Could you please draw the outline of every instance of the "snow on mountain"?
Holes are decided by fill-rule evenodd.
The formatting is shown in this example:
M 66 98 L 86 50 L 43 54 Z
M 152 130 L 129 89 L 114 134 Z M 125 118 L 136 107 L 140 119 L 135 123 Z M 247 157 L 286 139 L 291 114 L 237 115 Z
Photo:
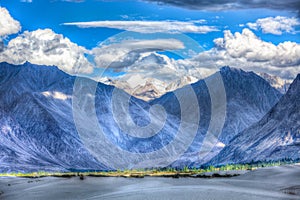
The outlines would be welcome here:
M 246 162 L 266 160 L 270 161 L 283 159 L 285 158 L 296 159 L 300 158 L 300 90 L 300 73 L 290 86 L 288 91 L 272 109 L 258 122 L 243 131 L 239 134 L 214 158 L 209 162 L 212 164 L 241 163 Z
M 158 79 L 146 77 L 142 77 L 141 75 L 132 75 L 131 74 L 130 79 L 114 79 L 106 77 L 99 78 L 98 81 L 108 85 L 111 85 L 121 89 L 125 91 L 135 97 L 141 99 L 145 101 L 149 101 L 160 97 L 166 93 L 169 92 L 173 91 L 182 87 L 196 82 L 197 80 L 199 80 L 192 76 L 185 76 L 170 83 L 165 82 Z
M 74 87 L 75 77 L 66 74 L 55 67 L 33 65 L 29 63 L 20 66 L 16 66 L 5 63 L 0 63 L 0 109 L 1 113 L 0 124 L 0 140 L 4 141 L 1 146 L 1 158 L 0 167 L 1 171 L 31 171 L 45 169 L 61 170 L 73 168 L 78 169 L 108 169 L 111 162 L 116 161 L 123 163 L 131 163 L 126 168 L 133 168 L 139 166 L 139 160 L 135 160 L 132 164 L 130 158 L 120 154 L 109 154 L 103 153 L 100 158 L 96 158 L 89 152 L 78 134 L 78 127 L 75 126 L 72 105 L 74 101 Z M 116 146 L 128 152 L 134 152 L 144 158 L 145 153 L 158 151 L 176 139 L 184 119 L 184 126 L 189 130 L 196 126 L 193 113 L 199 109 L 200 113 L 199 127 L 194 138 L 182 137 L 177 148 L 181 148 L 186 140 L 193 139 L 189 149 L 172 166 L 182 166 L 202 163 L 206 160 L 199 155 L 203 139 L 210 126 L 212 114 L 212 102 L 210 94 L 218 91 L 219 86 L 213 87 L 218 90 L 208 91 L 207 80 L 202 80 L 191 85 L 192 91 L 196 96 L 196 105 L 192 101 L 191 90 L 186 86 L 173 92 L 169 92 L 159 98 L 148 102 L 129 96 L 129 111 L 133 124 L 129 124 L 126 117 L 121 114 L 121 120 L 117 121 L 115 112 L 124 109 L 122 102 L 113 103 L 113 92 L 117 90 L 115 87 L 91 81 L 96 84 L 95 103 L 97 121 L 108 139 Z M 278 91 L 271 87 L 265 80 L 253 73 L 227 67 L 223 67 L 220 71 L 226 92 L 226 102 L 214 109 L 217 117 L 222 106 L 226 106 L 225 124 L 214 150 L 208 157 L 211 157 L 240 132 L 260 119 L 277 102 L 281 95 Z M 127 133 L 120 125 L 125 125 L 131 130 L 135 124 L 146 128 L 152 121 L 154 125 L 150 129 L 156 134 L 148 138 L 138 138 Z M 155 131 L 163 119 L 163 115 L 149 115 L 150 106 L 160 104 L 166 112 L 166 120 L 160 130 Z M 87 100 L 94 94 L 86 94 L 82 107 L 89 114 L 90 105 Z M 160 161 L 166 160 L 177 149 L 170 149 Z M 94 134 L 96 129 L 92 126 L 85 128 L 87 134 Z M 180 104 L 175 94 L 179 94 L 180 98 L 184 100 L 184 105 Z M 90 123 L 88 118 L 82 118 L 83 125 Z M 126 97 L 127 93 L 119 89 L 120 95 Z M 209 77 L 212 84 L 216 75 Z M 188 114 L 185 119 L 182 115 L 182 112 Z M 181 111 L 181 106 L 185 106 L 186 110 Z M 184 134 L 192 135 L 188 131 Z M 84 88 L 84 84 L 79 87 Z M 20 158 L 16 163 L 16 158 Z
M 150 101 L 160 97 L 167 93 L 183 87 L 187 85 L 192 84 L 198 81 L 198 78 L 191 76 L 184 76 L 180 78 L 169 83 L 153 78 L 142 77 L 141 75 L 131 75 L 129 79 L 125 78 L 111 79 L 113 78 L 103 77 L 99 78 L 98 81 L 108 85 L 112 85 L 125 91 L 135 97 L 141 99 L 145 101 Z M 271 75 L 267 73 L 263 73 L 257 72 L 256 74 L 266 80 L 272 87 L 276 89 L 283 94 L 286 93 L 287 90 L 292 81 L 290 80 L 285 80 L 277 76 Z
M 262 73 L 258 72 L 257 74 L 263 78 L 269 83 L 270 83 L 270 85 L 278 90 L 283 94 L 285 94 L 287 91 L 292 81 L 290 80 L 285 80 L 280 78 L 280 77 L 268 74 L 269 73 Z

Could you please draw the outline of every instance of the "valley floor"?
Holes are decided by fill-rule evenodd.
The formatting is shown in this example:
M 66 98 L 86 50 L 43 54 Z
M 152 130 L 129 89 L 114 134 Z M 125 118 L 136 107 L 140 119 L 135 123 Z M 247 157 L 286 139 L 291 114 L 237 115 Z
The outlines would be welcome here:
M 44 199 L 42 200 L 63 199 L 151 199 L 223 199 L 240 199 L 238 200 L 262 199 L 266 200 L 271 199 L 300 199 L 300 164 L 291 165 L 263 168 L 258 169 L 235 177 L 229 178 L 198 179 L 192 178 L 178 178 L 146 177 L 143 179 L 128 179 L 117 177 L 85 177 L 83 181 L 78 177 L 65 178 L 51 177 L 38 178 L 34 179 L 15 177 L 0 177 L 0 199 L 9 200 Z

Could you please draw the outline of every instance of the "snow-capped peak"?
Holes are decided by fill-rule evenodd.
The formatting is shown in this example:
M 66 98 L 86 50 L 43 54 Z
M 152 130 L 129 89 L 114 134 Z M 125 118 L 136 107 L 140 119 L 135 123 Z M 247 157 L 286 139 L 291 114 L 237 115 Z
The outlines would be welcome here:
M 292 80 L 289 80 L 283 79 L 277 76 L 271 75 L 267 73 L 259 72 L 256 73 L 263 78 L 268 82 L 269 82 L 270 85 L 275 88 L 283 94 L 288 90 L 290 83 L 291 85 Z

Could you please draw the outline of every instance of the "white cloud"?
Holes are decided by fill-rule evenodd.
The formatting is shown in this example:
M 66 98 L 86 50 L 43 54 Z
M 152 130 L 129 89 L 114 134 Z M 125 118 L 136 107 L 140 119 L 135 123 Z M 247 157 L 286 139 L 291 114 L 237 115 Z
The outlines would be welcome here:
M 127 77 L 132 74 L 139 74 L 145 78 L 150 78 L 158 80 L 167 84 L 171 84 L 187 76 L 192 77 L 199 80 L 206 77 L 219 69 L 212 68 L 199 68 L 195 65 L 189 59 L 185 59 L 175 60 L 167 56 L 151 52 L 147 52 L 142 54 L 138 60 L 132 65 L 125 70 L 129 73 L 125 75 Z
M 99 47 L 92 50 L 95 57 L 95 62 L 97 67 L 108 68 L 124 72 L 124 75 L 116 77 L 107 77 L 113 79 L 114 85 L 121 87 L 126 87 L 127 91 L 131 91 L 127 87 L 134 89 L 137 85 L 141 86 L 150 81 L 155 87 L 161 91 L 163 91 L 171 84 L 184 81 L 189 83 L 195 80 L 203 78 L 215 72 L 217 69 L 199 69 L 193 66 L 193 64 L 187 59 L 175 60 L 165 55 L 157 53 L 157 51 L 162 51 L 175 50 L 184 48 L 184 45 L 181 41 L 173 39 L 159 39 L 155 40 L 125 40 L 120 43 Z M 100 77 L 94 77 L 95 80 L 107 82 L 107 78 Z M 185 79 L 186 76 L 189 76 L 191 80 L 188 82 Z
M 89 22 L 81 22 L 65 23 L 62 25 L 70 25 L 77 26 L 81 28 L 90 28 L 101 27 L 118 29 L 123 30 L 136 32 L 143 33 L 202 33 L 206 33 L 216 31 L 220 31 L 216 27 L 212 26 L 198 25 L 200 21 L 189 21 L 185 22 L 181 21 L 93 21 Z
M 21 0 L 21 2 L 28 3 L 32 3 L 34 1 L 30 0 Z
M 106 51 L 106 53 L 96 52 L 96 54 L 108 56 L 109 60 L 119 56 L 115 55 L 126 55 L 126 57 L 115 65 L 109 66 L 116 69 L 127 73 L 119 77 L 114 77 L 114 81 L 122 83 L 128 82 L 128 86 L 136 87 L 137 80 L 132 85 L 130 80 L 139 78 L 138 85 L 145 85 L 150 78 L 156 88 L 162 88 L 166 85 L 175 83 L 184 77 L 192 77 L 192 79 L 199 79 L 207 77 L 216 71 L 221 67 L 228 66 L 239 68 L 246 70 L 261 72 L 265 72 L 279 76 L 288 79 L 293 79 L 300 70 L 300 44 L 288 41 L 275 45 L 270 42 L 263 41 L 259 38 L 251 31 L 245 28 L 241 33 L 238 32 L 233 34 L 229 31 L 224 31 L 224 37 L 215 39 L 215 47 L 210 50 L 202 52 L 190 59 L 185 59 L 175 60 L 165 55 L 161 55 L 154 51 L 140 51 L 128 53 L 130 48 L 125 46 L 136 46 L 127 44 L 122 48 L 122 44 L 114 46 L 112 51 Z M 104 59 L 100 57 L 96 63 L 102 64 Z M 146 46 L 140 45 L 141 49 Z M 145 43 L 151 43 L 149 40 Z
M 155 39 L 149 40 L 145 39 L 135 40 L 129 39 L 127 40 L 122 40 L 112 44 L 99 46 L 91 51 L 95 58 L 96 67 L 101 68 L 109 68 L 118 71 L 124 72 L 125 74 L 116 77 L 114 76 L 110 77 L 110 74 L 99 74 L 95 77 L 93 77 L 94 80 L 114 85 L 125 90 L 129 93 L 134 94 L 143 99 L 147 100 L 152 99 L 147 96 L 149 92 L 150 96 L 157 97 L 167 92 L 178 88 L 202 78 L 206 77 L 216 71 L 216 69 L 207 69 L 199 70 L 192 65 L 187 59 L 177 60 L 157 52 L 184 50 L 186 48 L 182 40 L 174 39 Z M 144 93 L 147 92 L 146 96 L 140 95 Z M 103 77 L 103 75 L 107 75 L 107 77 Z
M 148 101 L 149 100 L 162 95 L 165 93 L 195 82 L 198 80 L 206 77 L 218 70 L 214 69 L 202 69 L 200 70 L 192 65 L 187 59 L 183 60 L 175 60 L 165 55 L 162 55 L 155 52 L 145 52 L 140 54 L 138 58 L 130 65 L 122 69 L 125 73 L 124 75 L 116 77 L 95 77 L 95 80 L 116 86 L 116 87 L 124 89 L 127 92 L 137 97 Z
M 7 10 L 8 9 L 4 8 L 0 7 L 0 39 L 1 41 L 1 37 L 5 37 L 5 36 L 19 32 L 21 30 L 21 26 L 19 22 L 13 19 L 10 14 Z
M 251 70 L 273 74 L 289 79 L 294 78 L 300 70 L 300 44 L 288 41 L 275 45 L 269 42 L 265 42 L 259 38 L 252 32 L 248 29 L 244 29 L 241 33 L 235 33 L 233 34 L 229 31 L 224 31 L 224 38 L 219 38 L 214 40 L 215 44 L 214 48 L 208 51 L 201 53 L 191 60 L 197 67 L 217 67 L 228 66 L 240 68 L 247 70 Z
M 43 30 L 39 29 L 38 30 L 31 32 L 26 31 L 22 34 L 15 38 L 9 41 L 8 45 L 4 49 L 4 50 L 0 55 L 0 62 L 6 62 L 14 64 L 22 64 L 27 61 L 34 64 L 45 65 L 54 65 L 58 67 L 62 70 L 68 73 L 73 74 L 91 73 L 93 69 L 92 65 L 88 61 L 84 55 L 88 51 L 83 47 L 81 47 L 76 44 L 71 42 L 68 38 L 63 37 L 63 35 L 57 34 L 48 28 Z
M 197 79 L 204 78 L 223 66 L 228 66 L 268 73 L 291 79 L 300 71 L 300 44 L 288 41 L 275 45 L 270 42 L 266 42 L 257 37 L 251 30 L 245 29 L 240 33 L 223 32 L 225 37 L 214 39 L 215 47 L 210 50 L 202 52 L 192 58 L 176 60 L 165 55 L 156 53 L 162 51 L 174 51 L 187 48 L 182 41 L 175 39 L 129 39 L 117 42 L 113 40 L 111 44 L 96 47 L 90 51 L 72 42 L 67 38 L 48 29 L 30 32 L 26 31 L 12 40 L 4 48 L 0 41 L 0 62 L 6 62 L 14 64 L 22 64 L 27 61 L 34 64 L 58 66 L 62 70 L 70 74 L 87 74 L 92 73 L 94 68 L 111 68 L 115 70 L 125 72 L 123 76 L 114 79 L 127 82 L 129 86 L 135 87 L 142 84 L 146 85 L 147 81 L 152 80 L 155 87 L 164 91 L 170 85 L 180 85 L 182 81 L 186 83 L 192 82 Z M 168 32 L 166 33 L 189 32 L 205 33 L 212 31 L 216 31 L 215 27 L 199 25 L 204 21 L 191 21 L 187 22 L 169 21 L 156 22 L 152 21 L 107 21 L 103 22 L 70 23 L 65 25 L 77 25 L 81 27 L 103 27 L 116 28 L 143 33 Z M 297 22 L 292 18 L 277 17 L 257 20 L 255 24 L 246 24 L 253 29 L 261 29 L 266 33 L 281 34 L 285 32 L 293 33 Z M 0 37 L 17 32 L 21 29 L 19 22 L 13 20 L 6 9 L 0 7 Z M 67 99 L 62 94 L 54 93 L 44 93 L 45 96 L 52 96 L 56 98 Z M 85 54 L 89 54 L 94 57 L 94 64 L 88 61 Z M 189 76 L 189 80 L 183 79 Z M 96 81 L 98 77 L 93 77 Z
M 96 67 L 102 68 L 106 68 L 108 67 L 116 69 L 119 68 L 125 68 L 129 66 L 134 64 L 140 57 L 142 53 L 149 52 L 163 51 L 172 50 L 183 49 L 184 45 L 181 41 L 174 39 L 155 39 L 151 40 L 124 40 L 121 42 L 108 45 L 104 45 L 95 48 L 91 51 L 95 58 Z
M 281 16 L 274 17 L 270 17 L 259 19 L 254 23 L 247 23 L 247 26 L 252 29 L 255 30 L 259 30 L 260 28 L 263 32 L 264 33 L 269 33 L 277 35 L 280 35 L 284 33 L 284 32 L 291 33 L 295 33 L 295 31 L 294 27 L 300 25 L 300 21 L 296 18 L 290 18 L 282 16 Z
M 159 54 L 154 52 L 144 52 L 146 53 L 141 53 L 134 63 L 124 69 L 124 70 L 128 73 L 124 76 L 129 78 L 128 79 L 133 75 L 140 74 L 142 77 L 153 78 L 167 82 L 180 78 L 185 72 L 185 69 L 178 66 L 175 60 L 168 57 L 169 56 Z

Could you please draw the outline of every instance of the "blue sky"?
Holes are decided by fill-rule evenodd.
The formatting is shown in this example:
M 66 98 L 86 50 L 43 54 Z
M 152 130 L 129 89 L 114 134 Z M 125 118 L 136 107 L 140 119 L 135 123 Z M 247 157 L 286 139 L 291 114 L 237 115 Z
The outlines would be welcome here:
M 33 32 L 39 29 L 51 29 L 56 34 L 61 34 L 72 42 L 85 50 L 78 49 L 77 53 L 82 53 L 96 71 L 101 71 L 102 66 L 97 66 L 97 61 L 92 59 L 99 57 L 98 64 L 102 60 L 96 52 L 104 52 L 95 48 L 104 41 L 126 30 L 141 30 L 141 35 L 148 35 L 144 31 L 152 30 L 150 26 L 152 22 L 167 22 L 168 26 L 176 26 L 175 31 L 185 35 L 196 41 L 204 51 L 212 57 L 218 67 L 240 63 L 236 67 L 243 67 L 247 70 L 256 70 L 269 73 L 291 79 L 299 71 L 300 59 L 296 54 L 275 63 L 271 58 L 281 56 L 285 53 L 282 49 L 296 48 L 293 52 L 298 52 L 300 40 L 300 25 L 298 11 L 290 6 L 296 0 L 288 0 L 286 4 L 282 3 L 275 6 L 265 6 L 248 4 L 244 5 L 235 0 L 236 4 L 222 4 L 203 7 L 202 1 L 187 1 L 186 5 L 177 5 L 176 1 L 167 1 L 167 4 L 147 1 L 93 1 L 89 0 L 80 2 L 55 0 L 35 0 L 22 2 L 17 0 L 1 0 L 0 7 L 7 9 L 12 18 L 19 22 L 22 28 L 19 32 L 6 35 L 3 40 L 9 48 L 9 43 L 25 31 Z M 132 74 L 137 64 L 138 60 L 146 60 L 147 69 L 141 69 L 141 73 L 148 76 L 157 76 L 150 71 L 157 70 L 148 63 L 160 65 L 160 70 L 165 75 L 168 67 L 174 69 L 173 73 L 178 72 L 176 67 L 185 69 L 187 65 L 175 63 L 171 60 L 181 58 L 169 52 L 162 53 L 164 49 L 169 51 L 168 47 L 155 46 L 150 48 L 161 48 L 161 50 L 142 51 L 134 54 L 136 60 L 132 61 L 133 58 L 129 58 L 131 66 L 135 62 L 134 67 L 129 67 L 122 61 L 123 68 L 119 67 L 107 70 L 111 76 L 117 75 Z M 250 41 L 246 50 L 240 50 L 239 57 L 232 52 L 231 46 L 239 47 L 245 45 L 245 41 L 249 41 L 249 38 L 261 48 L 256 49 Z M 188 24 L 182 26 L 177 24 L 169 24 L 169 22 L 184 22 L 191 23 L 192 28 L 197 28 L 201 31 L 187 31 L 181 28 L 190 28 Z M 267 55 L 263 58 L 253 61 L 253 55 L 246 55 L 247 51 L 254 51 L 255 55 Z M 96 22 L 100 21 L 100 25 L 94 23 L 84 28 L 77 23 Z M 200 63 L 207 54 L 202 54 L 192 60 Z M 67 63 L 59 63 L 53 63 L 65 71 Z M 112 24 L 116 21 L 122 21 L 114 25 L 103 25 L 103 21 L 107 21 Z M 236 32 L 242 34 L 242 39 L 235 35 L 231 37 Z M 215 43 L 217 38 L 224 38 L 219 43 Z M 130 27 L 130 22 L 139 22 Z M 150 22 L 146 30 L 143 25 Z M 43 61 L 36 61 L 36 64 L 43 64 Z M 221 54 L 225 59 L 218 60 Z M 166 77 L 156 75 L 162 80 Z M 25 60 L 34 62 L 33 58 Z M 243 59 L 252 63 L 244 63 Z M 226 56 L 231 58 L 225 61 Z M 262 1 L 248 1 L 250 2 L 261 2 Z M 292 45 L 286 43 L 292 41 Z M 175 34 L 171 33 L 170 38 Z M 286 23 L 281 27 L 281 23 Z M 239 59 L 236 63 L 234 59 Z M 265 61 L 265 65 L 260 64 Z M 272 43 L 275 47 L 268 44 Z M 244 43 L 237 44 L 240 41 Z M 160 56 L 162 54 L 168 57 Z M 199 2 L 196 7 L 195 3 Z M 254 33 L 255 37 L 250 34 Z
M 208 20 L 206 24 L 216 26 L 220 31 L 207 34 L 187 34 L 196 40 L 201 44 L 205 44 L 208 49 L 212 47 L 214 39 L 223 35 L 222 31 L 228 29 L 234 32 L 244 29 L 238 25 L 249 23 L 261 18 L 276 16 L 287 16 L 291 17 L 296 16 L 296 12 L 264 9 L 252 9 L 228 11 L 219 11 L 221 12 L 211 11 L 192 10 L 166 5 L 160 5 L 156 3 L 151 3 L 139 1 L 114 1 L 110 2 L 104 1 L 89 1 L 77 3 L 61 1 L 41 0 L 36 0 L 31 3 L 26 3 L 15 0 L 1 0 L 0 5 L 7 8 L 13 17 L 21 23 L 23 31 L 28 30 L 33 31 L 39 28 L 50 28 L 56 32 L 64 35 L 78 44 L 88 48 L 92 48 L 100 42 L 117 33 L 121 32 L 120 30 L 104 28 L 97 28 L 83 29 L 74 27 L 60 25 L 67 22 L 109 20 L 153 20 L 157 21 L 162 20 L 178 20 L 182 21 L 197 20 L 203 19 Z M 285 34 L 278 36 L 270 34 L 262 34 L 261 31 L 256 31 L 256 34 L 263 39 L 277 44 L 278 43 L 286 40 L 300 42 L 299 34 Z

